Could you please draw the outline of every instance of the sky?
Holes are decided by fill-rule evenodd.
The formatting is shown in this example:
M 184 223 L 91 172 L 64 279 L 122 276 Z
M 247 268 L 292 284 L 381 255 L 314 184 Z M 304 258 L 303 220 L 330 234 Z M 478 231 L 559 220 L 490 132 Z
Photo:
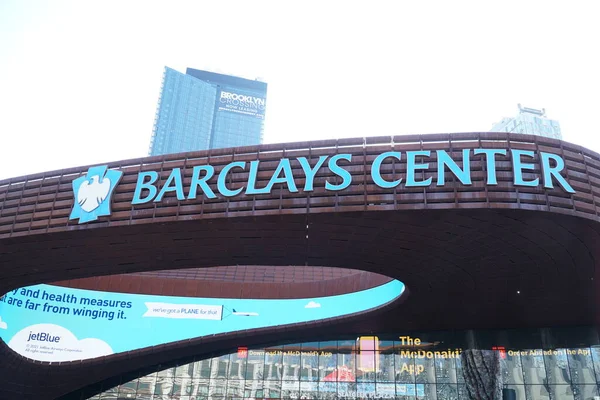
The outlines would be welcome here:
M 516 115 L 518 102 L 527 107 L 546 109 L 547 116 L 560 122 L 564 139 L 600 152 L 600 78 L 599 25 L 600 1 L 462 1 L 298 1 L 114 1 L 92 2 L 72 1 L 0 0 L 0 179 L 51 170 L 147 156 L 164 66 L 184 72 L 187 67 L 265 80 L 268 84 L 265 143 L 272 143 L 335 138 L 426 133 L 488 131 L 499 119 Z

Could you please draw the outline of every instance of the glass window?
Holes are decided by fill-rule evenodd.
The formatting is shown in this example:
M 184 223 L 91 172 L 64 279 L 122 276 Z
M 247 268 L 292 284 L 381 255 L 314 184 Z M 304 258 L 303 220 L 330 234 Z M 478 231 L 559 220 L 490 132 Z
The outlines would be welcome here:
M 503 397 L 505 398 L 517 400 L 528 400 L 526 396 L 525 390 L 525 386 L 523 385 L 506 385 L 503 389 Z
M 416 387 L 416 398 L 420 400 L 437 400 L 436 397 L 436 389 L 435 385 L 431 385 L 417 384 Z
M 216 378 L 210 380 L 209 392 L 208 393 L 209 397 L 214 398 L 220 398 L 225 397 L 227 388 L 227 380 L 223 378 Z
M 573 385 L 573 391 L 575 399 L 581 399 L 585 400 L 590 399 L 596 399 L 599 395 L 599 391 L 597 385 Z
M 211 378 L 227 379 L 228 375 L 229 365 L 230 364 L 229 359 L 229 355 L 225 355 L 212 360 L 212 364 L 213 370 L 212 368 L 213 375 L 211 375 Z
M 300 399 L 318 399 L 318 383 L 316 382 L 300 382 Z
M 335 381 L 321 381 L 319 382 L 318 383 L 318 387 L 319 397 L 322 398 L 333 398 L 337 396 L 337 382 Z
M 260 349 L 249 349 L 248 353 L 245 377 L 252 380 L 260 380 L 264 379 L 264 369 L 265 351 Z
M 590 348 L 576 348 L 574 349 L 567 349 L 568 362 L 573 385 L 588 384 L 596 384 L 596 380 L 594 374 L 594 370 Z
M 118 390 L 119 392 L 119 396 L 122 397 L 128 397 L 135 396 L 137 391 L 138 381 L 138 379 L 133 379 L 135 380 L 130 381 L 119 386 Z
M 395 354 L 395 375 L 397 383 L 415 383 L 415 356 L 416 354 L 412 347 L 405 346 L 401 346 L 396 343 Z
M 414 384 L 397 383 L 396 386 L 396 394 L 398 398 L 403 399 L 414 399 L 416 395 L 416 388 Z
M 238 379 L 236 380 L 244 379 L 246 370 L 246 363 L 248 356 L 248 352 L 238 352 L 231 354 L 230 359 L 229 371 L 228 376 L 229 379 Z
M 551 397 L 545 385 L 525 385 L 525 395 L 527 396 L 527 400 L 547 400 Z
M 174 395 L 187 395 L 191 393 L 192 387 L 192 371 L 193 364 L 184 364 L 186 365 L 178 366 L 175 370 L 174 385 L 173 390 Z
M 417 356 L 415 359 L 414 375 L 417 383 L 436 383 L 435 374 L 435 357 L 424 356 Z
M 521 356 L 521 364 L 523 372 L 523 382 L 529 385 L 542 385 L 547 382 L 545 365 L 543 355 L 543 350 L 539 349 L 533 349 Z M 522 382 L 515 379 L 510 383 L 522 383 Z
M 243 397 L 245 392 L 245 388 L 244 381 L 239 379 L 231 379 L 227 381 L 227 397 L 230 398 L 234 397 L 237 398 L 241 398 Z
M 356 374 L 357 376 L 357 381 L 371 382 L 375 382 L 376 368 L 376 360 L 379 361 L 379 356 L 378 352 L 371 351 L 367 350 L 359 350 L 356 356 L 357 366 Z
M 509 350 L 508 352 L 504 353 L 504 355 L 500 357 L 502 374 L 503 374 L 505 384 L 510 385 L 520 385 L 524 383 L 523 378 L 523 371 L 521 357 L 521 353 L 525 358 L 525 354 L 530 353 L 527 351 L 515 351 Z
M 299 398 L 299 396 L 300 382 L 297 380 L 287 381 L 283 380 L 281 384 L 281 394 L 282 398 L 290 398 L 295 399 Z
M 331 378 L 340 382 L 355 382 L 357 374 L 355 367 L 356 345 L 356 341 L 339 341 L 338 344 L 337 365 L 334 374 Z
M 337 392 L 338 398 L 342 399 L 343 398 L 355 398 L 356 396 L 356 383 L 344 382 L 338 382 L 337 388 Z
M 459 356 L 455 358 L 456 375 L 458 384 L 459 383 L 465 383 L 462 360 L 460 356 Z
M 436 390 L 437 400 L 454 400 L 458 398 L 458 389 L 457 385 L 453 384 L 438 384 Z
M 201 380 L 196 380 L 192 382 L 192 385 L 190 395 L 192 396 L 203 397 L 207 397 L 209 392 L 209 379 L 199 379 Z
M 468 394 L 466 386 L 464 385 L 459 384 L 458 386 L 457 384 L 458 398 L 460 400 L 470 400 L 470 396 Z
M 375 382 L 360 382 L 356 384 L 356 396 L 359 398 L 370 398 L 376 393 Z
M 246 380 L 245 383 L 244 397 L 247 398 L 259 398 L 263 397 L 263 381 L 261 380 Z
M 204 360 L 196 361 L 193 365 L 193 377 L 194 379 L 201 378 L 210 378 L 211 366 L 211 359 L 208 359 Z
M 165 370 L 157 372 L 157 377 L 155 389 L 154 395 L 172 395 L 174 386 L 175 374 L 175 368 L 170 368 Z
M 267 398 L 280 398 L 281 396 L 281 381 L 269 380 L 271 381 L 265 380 L 264 383 L 264 397 Z
M 387 399 L 391 399 L 395 398 L 396 394 L 395 393 L 396 388 L 394 383 L 379 383 L 379 381 L 376 385 L 376 389 L 375 396 L 377 398 Z M 372 398 L 372 396 L 368 397 Z
M 441 355 L 436 355 L 435 360 L 436 382 L 441 383 L 457 383 L 457 375 L 455 363 L 455 358 Z
M 110 388 L 117 379 L 105 384 L 109 388 L 94 398 L 99 399 L 135 398 L 142 400 L 197 400 L 253 398 L 334 400 L 357 399 L 406 399 L 449 400 L 468 399 L 461 357 L 453 352 L 447 352 L 438 344 L 449 342 L 437 333 L 430 333 L 426 344 L 418 346 L 403 346 L 398 342 L 380 340 L 374 337 L 362 337 L 358 339 L 323 342 L 311 342 L 238 352 L 165 369 L 135 379 L 123 376 L 119 386 Z M 600 347 L 595 346 L 590 348 L 522 349 L 496 352 L 500 356 L 501 376 L 505 392 L 513 394 L 516 399 L 535 400 L 567 399 L 572 400 L 590 400 L 599 395 L 596 383 L 600 368 Z M 522 334 L 514 333 L 516 339 L 509 341 L 516 346 L 530 344 L 531 331 Z M 567 335 L 565 340 L 552 343 L 568 346 L 571 335 Z M 586 337 L 575 343 L 585 343 Z
M 549 385 L 550 393 L 550 398 L 557 400 L 574 400 L 573 391 L 572 387 L 569 385 Z
M 295 345 L 287 345 L 284 347 L 282 361 L 282 380 L 299 380 L 301 371 L 301 344 L 297 344 Z
M 145 398 L 148 398 L 155 393 L 156 379 L 156 372 L 139 378 L 138 381 L 137 394 L 140 395 L 145 396 Z
M 595 373 L 596 381 L 599 385 L 600 383 L 600 346 L 592 346 L 590 349 Z
M 356 349 L 359 355 L 364 352 L 368 353 L 372 353 L 379 350 L 379 341 L 378 337 L 372 336 L 363 336 L 356 339 Z M 359 359 L 361 369 L 368 368 L 373 368 L 374 361 L 368 357 L 364 362 Z
M 319 342 L 313 342 L 309 343 L 302 344 L 301 357 L 301 368 L 300 379 L 303 381 L 317 381 L 319 378 Z M 329 358 L 332 357 L 330 352 Z
M 559 385 L 570 384 L 571 380 L 567 356 L 566 349 L 555 349 L 547 352 L 544 356 L 548 382 L 551 385 Z
M 109 400 L 107 399 L 115 400 L 118 396 L 118 387 L 114 387 L 116 388 L 111 388 L 107 390 L 100 394 L 99 398 L 102 400 Z
M 395 369 L 394 360 L 395 356 L 393 346 L 381 350 L 377 353 L 378 359 L 376 364 L 377 368 L 377 372 L 376 377 L 377 382 L 386 382 L 393 383 L 395 380 Z
M 273 380 L 280 381 L 282 378 L 282 373 L 283 351 L 278 348 L 270 348 L 265 350 L 264 380 Z
M 331 382 L 336 382 L 338 373 L 337 369 L 338 351 L 336 342 L 320 342 L 319 347 L 318 366 L 319 364 L 319 377 L 320 381 Z

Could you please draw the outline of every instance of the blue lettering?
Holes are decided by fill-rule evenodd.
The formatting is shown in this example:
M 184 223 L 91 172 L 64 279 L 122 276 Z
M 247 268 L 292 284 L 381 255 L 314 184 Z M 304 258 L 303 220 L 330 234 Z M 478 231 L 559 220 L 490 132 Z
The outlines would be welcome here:
M 314 180 L 315 176 L 318 171 L 322 166 L 327 158 L 327 156 L 320 156 L 317 162 L 313 168 L 311 168 L 309 163 L 306 157 L 301 157 L 297 158 L 300 163 L 306 177 L 304 189 L 304 193 L 305 192 L 313 191 Z
M 54 343 L 59 343 L 61 338 L 60 336 L 53 336 L 48 333 L 43 332 L 39 333 L 32 333 L 31 330 L 28 336 L 27 342 L 32 341 L 36 341 Z
M 218 178 L 217 187 L 218 191 L 225 197 L 232 197 L 237 195 L 243 191 L 243 187 L 235 190 L 230 190 L 226 185 L 227 174 L 234 168 L 239 168 L 245 171 L 245 162 L 239 161 L 237 162 L 233 162 L 225 166 L 221 171 Z
M 407 151 L 407 172 L 406 187 L 414 187 L 429 186 L 432 181 L 432 176 L 423 181 L 415 181 L 415 171 L 429 168 L 429 163 L 422 163 L 416 164 L 416 156 L 423 156 L 430 157 L 430 151 L 426 150 L 427 151 Z
M 174 168 L 170 174 L 158 195 L 153 202 L 160 202 L 165 194 L 169 192 L 176 192 L 177 199 L 180 201 L 185 200 L 182 181 L 181 172 L 180 168 Z M 174 187 L 171 187 L 174 181 L 175 185 Z
M 155 171 L 148 171 L 144 172 L 139 172 L 133 199 L 131 204 L 143 204 L 151 201 L 156 196 L 157 190 L 156 186 L 153 185 L 158 179 L 158 173 Z M 141 194 L 144 189 L 148 190 L 148 194 L 145 198 L 141 199 Z M 149 179 L 146 183 L 145 181 L 148 176 Z
M 196 166 L 193 168 L 189 194 L 188 195 L 188 199 L 195 199 L 197 195 L 197 190 L 199 186 L 203 193 L 209 198 L 213 199 L 217 197 L 214 193 L 212 189 L 208 186 L 207 181 L 213 177 L 214 173 L 214 168 L 210 165 L 206 165 L 202 166 Z M 200 178 L 200 177 L 201 172 L 205 172 L 204 178 Z
M 250 162 L 250 169 L 249 173 L 248 186 L 245 193 L 248 195 L 266 194 L 270 192 L 266 188 L 260 189 L 256 189 L 256 183 L 258 171 L 258 167 L 260 162 L 259 160 L 255 160 Z
M 498 155 L 507 157 L 507 149 L 462 149 L 462 166 L 445 150 L 437 150 L 437 186 L 446 185 L 446 172 L 450 171 L 462 185 L 472 185 L 470 158 L 472 150 L 474 155 L 484 155 L 487 175 L 487 185 L 498 185 L 496 159 Z M 167 193 L 175 192 L 178 201 L 186 201 L 181 168 L 173 168 L 159 192 L 158 187 L 159 172 L 153 171 L 139 172 L 131 205 L 142 204 L 152 201 L 161 202 Z M 340 162 L 352 163 L 352 154 L 338 154 L 331 157 L 324 155 L 318 157 L 313 166 L 307 157 L 297 157 L 306 179 L 302 191 L 309 192 L 314 191 L 314 184 L 316 176 L 327 160 L 331 174 L 337 176 L 339 183 L 329 178 L 325 183 L 325 189 L 329 191 L 340 191 L 351 185 L 353 177 L 346 166 L 341 166 Z M 295 181 L 290 159 L 283 157 L 264 188 L 257 188 L 260 160 L 249 161 L 249 172 L 245 195 L 270 194 L 275 184 L 285 185 L 290 193 L 299 192 Z M 556 181 L 568 194 L 576 192 L 561 173 L 565 168 L 565 161 L 561 156 L 551 153 L 539 152 L 544 188 L 553 189 Z M 430 157 L 432 152 L 428 150 L 406 151 L 406 187 L 426 187 L 431 185 L 433 178 L 424 176 L 424 171 L 430 168 L 430 162 L 417 162 L 418 157 Z M 394 180 L 389 176 L 385 178 L 382 174 L 382 165 L 386 162 L 402 162 L 402 155 L 401 151 L 390 151 L 379 154 L 373 161 L 370 172 L 372 180 L 378 187 L 389 189 L 398 187 L 404 180 L 400 177 Z M 523 174 L 535 170 L 535 164 L 524 162 L 523 157 L 535 158 L 536 154 L 533 150 L 511 150 L 513 173 L 513 182 L 515 186 L 535 187 L 540 184 L 540 177 L 526 181 Z M 212 200 L 217 197 L 208 182 L 216 174 L 212 165 L 201 165 L 193 168 L 187 200 L 196 199 L 199 191 Z M 223 166 L 217 180 L 217 190 L 225 197 L 237 196 L 244 191 L 244 186 L 233 190 L 227 187 L 229 173 L 236 168 L 246 171 L 246 161 L 236 161 Z
M 342 183 L 338 184 L 331 184 L 327 180 L 325 186 L 326 190 L 336 191 L 342 190 L 346 188 L 351 184 L 352 180 L 352 176 L 348 171 L 341 167 L 337 164 L 338 160 L 342 159 L 347 161 L 351 161 L 352 154 L 338 154 L 329 159 L 328 166 L 331 172 L 342 178 Z
M 275 183 L 284 183 L 287 185 L 290 192 L 298 192 L 297 186 L 295 184 L 290 162 L 287 158 L 280 159 L 280 161 L 269 182 L 265 188 L 261 189 L 255 189 L 258 170 L 259 161 L 257 160 L 251 162 L 248 186 L 248 188 L 245 193 L 249 195 L 262 194 L 266 194 L 271 192 Z M 283 176 L 279 176 L 283 173 Z
M 565 191 L 569 193 L 575 193 L 575 191 L 559 172 L 564 169 L 565 165 L 564 160 L 560 156 L 553 154 L 544 152 L 540 152 L 542 162 L 542 166 L 544 178 L 544 188 L 554 188 L 552 181 L 552 177 L 554 177 Z M 553 159 L 556 165 L 553 167 L 550 166 L 550 160 Z
M 497 185 L 496 164 L 495 154 L 501 155 L 506 156 L 506 150 L 502 149 L 475 149 L 474 152 L 475 155 L 484 154 L 486 159 L 487 181 L 487 185 Z
M 534 164 L 528 163 L 523 163 L 520 156 L 525 156 L 529 157 L 534 158 L 535 156 L 533 151 L 521 150 L 511 150 L 512 154 L 512 158 L 514 178 L 514 185 L 534 187 L 539 185 L 539 178 L 535 178 L 534 180 L 530 181 L 525 181 L 523 177 L 523 170 L 534 170 Z
M 373 180 L 376 185 L 382 188 L 393 188 L 397 186 L 401 183 L 402 179 L 401 178 L 395 181 L 390 182 L 383 179 L 381 175 L 381 165 L 386 158 L 391 157 L 396 158 L 399 162 L 401 159 L 401 153 L 392 151 L 383 153 L 376 157 L 372 165 L 371 172 L 371 176 Z
M 290 192 L 299 192 L 296 186 L 293 178 L 293 174 L 290 163 L 289 159 L 285 158 L 281 159 L 278 166 L 274 172 L 266 188 L 268 194 L 270 193 L 274 184 L 279 183 L 286 183 Z M 278 176 L 283 173 L 282 177 Z
M 438 173 L 437 182 L 437 186 L 445 186 L 445 167 L 447 166 L 452 173 L 459 179 L 462 184 L 467 185 L 472 185 L 470 166 L 470 149 L 463 149 L 463 168 L 461 169 L 453 159 L 448 154 L 445 150 L 437 150 Z

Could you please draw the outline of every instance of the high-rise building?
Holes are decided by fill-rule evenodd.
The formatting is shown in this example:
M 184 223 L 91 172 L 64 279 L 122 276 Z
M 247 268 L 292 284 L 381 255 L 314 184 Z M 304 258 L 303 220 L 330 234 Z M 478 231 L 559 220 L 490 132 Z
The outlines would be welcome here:
M 505 132 L 529 134 L 547 137 L 557 139 L 562 139 L 559 122 L 546 117 L 545 109 L 540 110 L 531 108 L 523 107 L 518 103 L 519 113 L 516 117 L 510 118 L 504 118 L 499 122 L 494 124 L 490 131 L 493 132 Z
M 215 148 L 233 147 L 258 144 L 262 143 L 264 118 L 265 114 L 267 83 L 257 80 L 250 80 L 238 77 L 188 68 L 185 74 L 167 67 L 164 73 L 161 92 L 149 151 L 150 155 L 158 155 Z

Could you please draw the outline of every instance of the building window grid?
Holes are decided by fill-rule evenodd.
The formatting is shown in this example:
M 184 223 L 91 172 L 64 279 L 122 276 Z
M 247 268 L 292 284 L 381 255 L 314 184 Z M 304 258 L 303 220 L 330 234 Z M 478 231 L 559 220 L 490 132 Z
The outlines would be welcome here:
M 249 357 L 239 359 L 236 353 L 210 359 L 202 360 L 150 374 L 119 385 L 91 398 L 100 399 L 134 398 L 152 400 L 182 400 L 250 398 L 312 399 L 343 398 L 368 398 L 431 399 L 442 400 L 459 399 L 466 389 L 459 379 L 461 369 L 459 358 L 434 357 L 429 363 L 433 368 L 426 371 L 430 375 L 425 379 L 414 378 L 411 382 L 399 380 L 400 356 L 398 346 L 394 345 L 390 360 L 394 378 L 393 383 L 380 377 L 381 369 L 376 369 L 372 379 L 345 382 L 338 377 L 335 381 L 328 381 L 321 373 L 322 366 L 320 353 L 309 363 L 304 362 L 304 357 L 313 358 L 303 354 L 301 349 L 296 363 L 288 366 L 299 367 L 292 380 L 284 371 L 285 363 L 283 353 L 277 362 L 269 362 L 270 355 L 263 349 L 254 349 L 253 352 L 263 352 L 262 361 L 256 364 L 263 373 L 249 377 L 248 372 Z M 549 391 L 549 398 L 583 400 L 581 390 L 598 396 L 597 380 L 599 375 L 597 371 L 598 355 L 589 348 L 585 348 L 588 352 L 587 362 L 595 383 L 573 381 L 569 384 L 555 384 L 548 381 L 552 367 L 549 356 L 542 355 L 546 384 L 528 384 L 522 356 L 517 355 L 522 383 L 506 383 L 504 388 L 523 390 L 528 400 L 545 398 L 538 393 Z M 359 353 L 355 348 L 349 353 L 341 353 L 338 346 L 333 354 L 335 369 L 339 375 L 341 355 L 342 364 L 353 364 L 356 373 Z M 580 349 L 556 349 L 566 354 L 566 369 L 571 374 L 577 371 L 569 354 Z M 442 367 L 449 362 L 456 375 L 455 382 L 445 382 L 438 378 L 448 373 Z M 318 370 L 312 380 L 303 379 L 302 369 L 307 365 L 316 365 Z M 373 388 L 375 392 L 361 397 L 359 388 Z M 394 385 L 394 395 L 379 392 L 378 387 L 388 389 Z M 413 385 L 414 395 L 400 394 Z M 416 372 L 417 358 L 413 357 L 409 362 Z M 206 362 L 211 372 L 209 377 L 203 376 Z M 379 358 L 388 352 L 373 351 L 373 356 Z M 321 388 L 335 386 L 335 393 Z M 284 390 L 291 387 L 293 381 L 297 390 Z M 237 377 L 232 376 L 234 363 Z M 567 391 L 556 395 L 558 389 Z M 537 394 L 531 394 L 538 387 Z M 268 379 L 267 374 L 271 374 L 272 379 Z M 374 364 L 381 364 L 381 359 Z
M 180 73 L 166 67 L 163 80 L 162 89 L 154 125 L 150 148 L 152 154 L 164 154 L 185 151 L 259 144 L 262 140 L 264 127 L 262 118 L 256 118 L 256 123 L 252 117 L 223 110 L 215 110 L 215 102 L 217 98 L 219 89 L 217 85 L 202 81 L 189 75 Z M 264 98 L 265 93 L 235 88 L 225 88 L 234 92 L 242 92 Z M 216 124 L 213 128 L 213 119 Z M 178 139 L 172 140 L 175 135 Z
M 566 361 L 564 370 L 568 372 L 569 376 L 564 378 L 565 382 L 550 382 L 552 371 L 558 364 L 552 365 L 549 364 L 551 360 L 545 355 L 541 355 L 541 359 L 544 367 L 544 377 L 545 383 L 537 384 L 528 383 L 528 379 L 526 375 L 526 368 L 521 354 L 512 356 L 519 359 L 521 378 L 521 382 L 505 382 L 504 388 L 517 391 L 517 399 L 524 398 L 533 400 L 542 399 L 552 399 L 587 400 L 595 397 L 589 397 L 590 391 L 592 392 L 591 396 L 596 396 L 599 394 L 596 370 L 596 363 L 593 358 L 592 348 L 585 348 L 584 351 L 588 351 L 590 363 L 589 368 L 591 371 L 595 382 L 573 382 L 574 367 L 572 367 L 572 361 L 569 355 L 572 352 L 577 352 L 583 349 L 557 348 L 558 356 L 564 356 Z M 539 349 L 531 349 L 523 351 L 526 353 L 546 351 Z M 524 397 L 518 396 L 518 392 L 524 393 Z M 588 396 L 581 392 L 588 391 Z M 560 390 L 564 391 L 561 394 L 556 392 Z M 506 374 L 506 369 L 502 372 Z M 535 389 L 536 394 L 532 393 Z

